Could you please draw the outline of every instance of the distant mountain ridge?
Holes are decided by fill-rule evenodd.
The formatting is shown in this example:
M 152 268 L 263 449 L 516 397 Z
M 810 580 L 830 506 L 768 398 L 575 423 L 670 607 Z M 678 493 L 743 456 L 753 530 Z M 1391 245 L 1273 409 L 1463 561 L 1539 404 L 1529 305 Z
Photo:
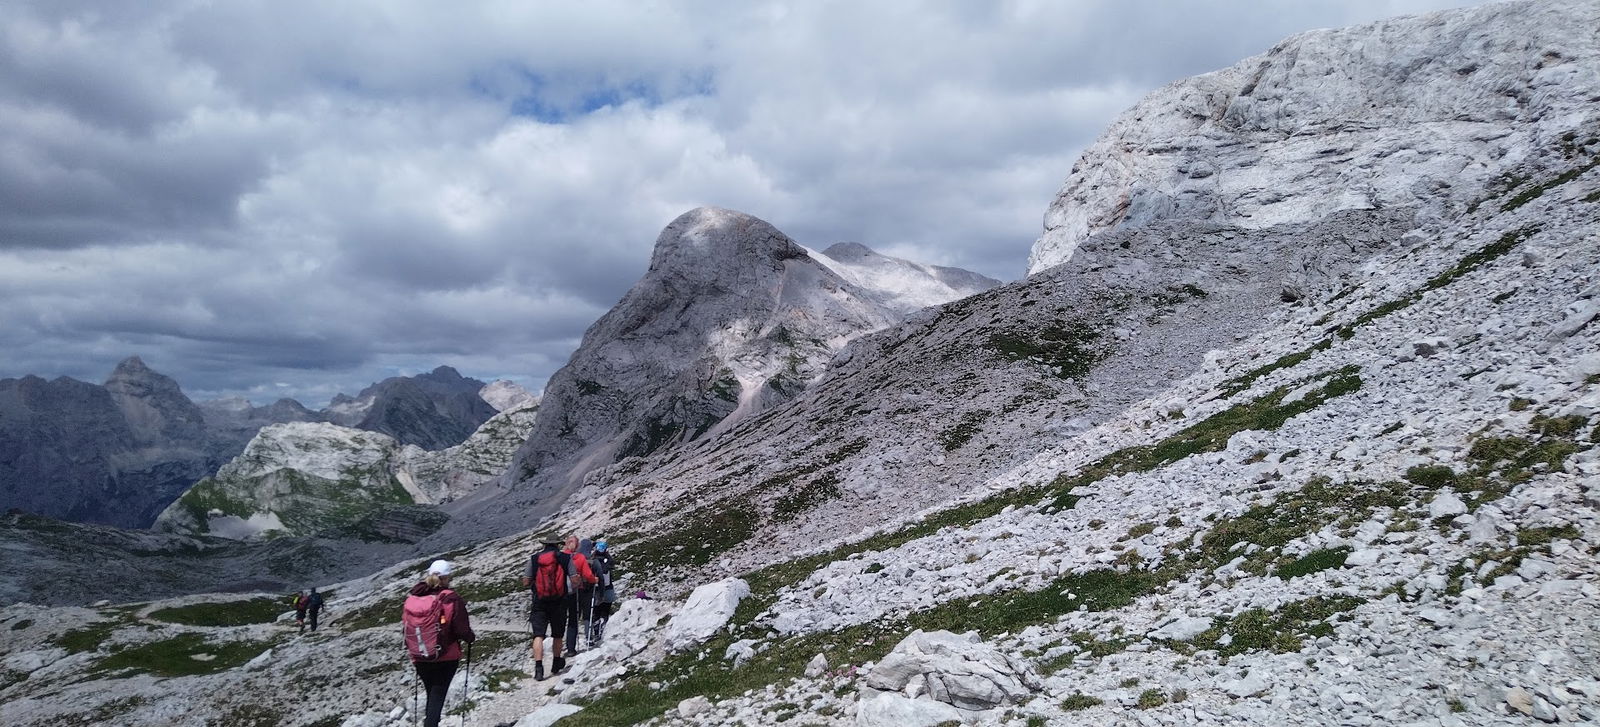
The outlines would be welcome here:
M 440 450 L 460 444 L 497 412 L 476 393 L 486 385 L 444 366 L 416 377 L 393 377 L 366 388 L 356 397 L 339 397 L 330 408 L 315 413 L 290 398 L 259 408 L 240 398 L 194 403 L 173 379 L 149 368 L 139 356 L 132 356 L 119 363 L 102 386 L 62 376 L 49 381 L 33 375 L 0 380 L 0 506 L 67 520 L 130 527 L 146 527 L 185 490 L 239 454 L 262 427 L 277 423 L 335 421 L 360 409 L 352 424 L 428 450 Z

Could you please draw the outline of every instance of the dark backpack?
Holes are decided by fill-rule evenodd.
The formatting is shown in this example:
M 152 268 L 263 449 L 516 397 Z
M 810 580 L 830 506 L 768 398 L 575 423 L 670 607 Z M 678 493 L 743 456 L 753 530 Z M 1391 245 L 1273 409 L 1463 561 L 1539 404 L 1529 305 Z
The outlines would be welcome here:
M 567 582 L 568 576 L 572 574 L 572 562 L 570 556 L 562 552 L 546 550 L 534 555 L 534 576 L 533 591 L 535 596 L 541 600 L 561 598 L 568 593 Z
M 307 606 L 309 609 L 314 611 L 319 610 L 323 607 L 324 602 L 320 593 L 313 592 L 310 597 Z
M 590 560 L 592 570 L 599 581 L 598 587 L 603 588 L 610 588 L 612 585 L 611 579 L 612 573 L 612 560 L 608 552 L 597 552 Z

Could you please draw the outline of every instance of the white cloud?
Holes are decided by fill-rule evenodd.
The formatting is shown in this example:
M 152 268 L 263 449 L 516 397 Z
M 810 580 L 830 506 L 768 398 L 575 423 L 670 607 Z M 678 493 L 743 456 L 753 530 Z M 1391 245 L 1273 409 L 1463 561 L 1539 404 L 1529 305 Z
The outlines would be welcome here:
M 87 3 L 42 0 L 0 6 L 0 240 L 0 375 L 67 374 L 98 381 L 120 357 L 136 352 L 195 391 L 270 399 L 288 392 L 312 405 L 381 377 L 452 363 L 471 376 L 511 376 L 536 389 L 567 356 L 583 331 L 644 271 L 658 229 L 690 206 L 713 204 L 760 215 L 808 246 L 853 239 L 914 260 L 970 267 L 999 278 L 1020 275 L 1046 205 L 1079 152 L 1115 114 L 1161 83 L 1233 63 L 1295 31 L 1456 4 L 1452 0 L 1166 3 L 1155 13 L 1104 0 L 1061 2 L 550 3 L 268 2 Z

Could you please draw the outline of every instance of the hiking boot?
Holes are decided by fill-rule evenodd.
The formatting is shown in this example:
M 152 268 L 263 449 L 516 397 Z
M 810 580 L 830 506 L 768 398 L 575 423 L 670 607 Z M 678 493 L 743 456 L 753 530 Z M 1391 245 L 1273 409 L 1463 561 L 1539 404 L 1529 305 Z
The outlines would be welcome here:
M 553 656 L 551 674 L 553 676 L 559 674 L 564 670 L 566 660 L 561 656 Z
M 546 679 L 543 662 L 541 661 L 535 662 L 534 677 L 536 681 L 542 681 Z
M 574 648 L 567 648 L 564 653 L 564 657 L 575 657 L 580 652 Z

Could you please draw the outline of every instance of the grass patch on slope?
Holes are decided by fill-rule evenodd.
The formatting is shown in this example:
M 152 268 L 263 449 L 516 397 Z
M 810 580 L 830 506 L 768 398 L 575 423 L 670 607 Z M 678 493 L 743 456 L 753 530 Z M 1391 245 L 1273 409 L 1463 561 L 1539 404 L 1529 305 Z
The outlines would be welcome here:
M 92 676 L 125 676 L 142 673 L 165 677 L 191 676 L 211 674 L 240 666 L 272 646 L 274 642 L 254 641 L 229 641 L 211 642 L 201 633 L 183 633 L 168 639 L 124 647 L 114 650 L 91 666 L 88 673 Z
M 150 614 L 150 618 L 169 623 L 196 626 L 220 627 L 272 623 L 282 614 L 293 609 L 286 601 L 281 602 L 275 598 L 258 598 L 249 600 L 212 603 L 200 603 L 157 610 Z

